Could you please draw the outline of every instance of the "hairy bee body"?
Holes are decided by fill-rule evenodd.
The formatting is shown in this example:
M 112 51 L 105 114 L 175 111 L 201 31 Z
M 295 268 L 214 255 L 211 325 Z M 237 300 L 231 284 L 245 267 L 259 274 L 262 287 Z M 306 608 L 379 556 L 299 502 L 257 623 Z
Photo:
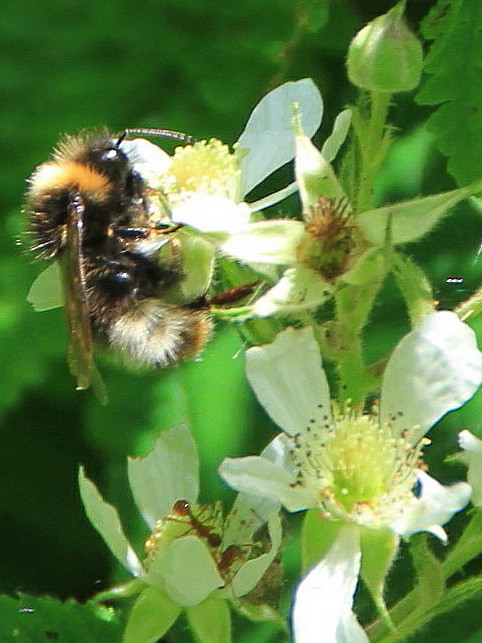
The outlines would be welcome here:
M 163 301 L 163 293 L 183 277 L 178 259 L 160 261 L 158 248 L 165 240 L 166 231 L 153 229 L 149 216 L 147 186 L 121 145 L 123 136 L 117 140 L 106 132 L 94 134 L 64 139 L 54 153 L 52 160 L 38 166 L 30 179 L 27 197 L 29 214 L 28 225 L 31 251 L 41 259 L 58 259 L 62 268 L 70 341 L 78 345 L 72 352 L 85 362 L 82 367 L 72 369 L 78 377 L 79 388 L 85 388 L 90 382 L 87 372 L 91 361 L 91 335 L 98 342 L 121 351 L 135 361 L 163 367 L 185 357 L 196 355 L 207 340 L 210 328 L 209 315 L 201 300 L 178 305 Z M 83 379 L 79 377 L 79 369 L 85 374 Z

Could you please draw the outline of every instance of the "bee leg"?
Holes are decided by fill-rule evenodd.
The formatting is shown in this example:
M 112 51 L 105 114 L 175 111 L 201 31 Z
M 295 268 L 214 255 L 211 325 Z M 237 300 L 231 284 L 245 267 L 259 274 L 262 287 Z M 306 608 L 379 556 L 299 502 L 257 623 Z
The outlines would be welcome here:
M 206 302 L 209 305 L 219 305 L 235 303 L 249 295 L 252 294 L 256 287 L 261 283 L 257 280 L 219 293 L 207 299 Z

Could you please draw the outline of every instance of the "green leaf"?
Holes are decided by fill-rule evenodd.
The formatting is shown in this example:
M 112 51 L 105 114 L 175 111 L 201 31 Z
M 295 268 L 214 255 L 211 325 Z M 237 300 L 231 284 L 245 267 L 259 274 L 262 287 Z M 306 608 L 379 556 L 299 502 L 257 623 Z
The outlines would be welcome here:
M 482 62 L 482 48 L 480 44 L 480 36 L 482 28 L 482 4 L 476 0 L 440 0 L 435 8 L 427 15 L 422 24 L 422 35 L 429 40 L 434 40 L 425 62 L 425 71 L 428 75 L 417 96 L 417 100 L 420 104 L 441 106 L 429 118 L 426 125 L 429 131 L 433 133 L 438 148 L 449 157 L 448 170 L 456 179 L 459 185 L 464 185 L 482 176 L 482 147 L 480 143 L 482 135 L 482 85 L 480 81 Z
M 426 197 L 393 204 L 372 210 L 365 211 L 357 215 L 357 222 L 368 241 L 375 245 L 384 245 L 388 239 L 394 244 L 398 244 L 416 240 L 424 236 L 448 211 L 452 207 L 463 199 L 469 196 L 481 186 L 476 185 L 437 194 Z
M 172 601 L 159 589 L 153 586 L 149 586 L 138 597 L 131 610 L 122 641 L 122 643 L 154 643 L 167 632 L 177 619 L 181 610 L 181 608 Z
M 437 616 L 451 611 L 470 599 L 474 598 L 482 592 L 482 576 L 471 578 L 447 589 L 441 599 L 428 609 L 424 611 L 416 609 L 412 610 L 403 621 L 397 624 L 396 639 L 385 639 L 388 640 L 404 641 L 410 635 L 422 628 Z M 446 640 L 454 640 L 452 636 Z M 428 592 L 432 590 L 429 587 Z
M 50 597 L 37 597 L 20 594 L 15 598 L 4 596 L 0 596 L 0 640 L 4 643 L 44 643 L 49 640 L 56 640 L 67 643 L 78 643 L 82 642 L 97 643 L 118 643 L 121 635 L 121 629 L 116 614 L 112 608 L 100 607 L 91 603 L 81 605 L 72 600 L 62 602 Z
M 186 609 L 186 615 L 192 630 L 196 637 L 199 643 L 229 643 L 231 640 L 231 620 L 230 611 L 226 600 L 220 600 L 212 595 L 197 605 Z

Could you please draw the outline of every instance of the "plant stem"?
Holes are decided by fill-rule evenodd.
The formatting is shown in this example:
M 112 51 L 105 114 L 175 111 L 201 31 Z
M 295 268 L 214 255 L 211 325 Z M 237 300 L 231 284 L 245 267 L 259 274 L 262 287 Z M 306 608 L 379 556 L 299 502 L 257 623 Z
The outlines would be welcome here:
M 357 203 L 357 212 L 362 212 L 369 209 L 373 204 L 374 183 L 375 177 L 387 150 L 388 138 L 386 132 L 386 120 L 391 94 L 384 92 L 371 92 L 371 98 L 369 120 L 365 126 L 359 126 L 356 131 L 359 142 L 362 166 L 360 174 Z

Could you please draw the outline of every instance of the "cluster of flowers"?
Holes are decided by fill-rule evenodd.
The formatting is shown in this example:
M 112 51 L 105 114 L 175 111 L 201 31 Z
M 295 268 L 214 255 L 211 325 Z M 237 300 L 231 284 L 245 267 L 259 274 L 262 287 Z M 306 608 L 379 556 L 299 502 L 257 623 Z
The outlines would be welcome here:
M 452 312 L 427 310 L 412 331 L 398 343 L 385 368 L 378 409 L 333 400 L 312 326 L 285 329 L 269 344 L 247 349 L 246 373 L 255 395 L 282 432 L 257 456 L 222 461 L 219 475 L 240 494 L 226 519 L 219 506 L 198 505 L 198 465 L 195 445 L 185 425 L 163 432 L 147 458 L 128 460 L 128 474 L 135 501 L 151 533 L 144 559 L 139 558 L 124 534 L 117 512 L 81 472 L 80 488 L 87 515 L 119 561 L 137 579 L 117 593 L 138 592 L 126 630 L 150 642 L 163 635 L 183 610 L 194 632 L 217 631 L 219 641 L 229 640 L 229 602 L 253 618 L 273 614 L 258 587 L 268 575 L 273 580 L 281 541 L 280 507 L 292 513 L 308 509 L 304 540 L 306 574 L 296 588 L 292 622 L 296 642 L 369 641 L 351 608 L 360 574 L 383 612 L 383 582 L 402 538 L 425 530 L 446 541 L 443 525 L 470 501 L 480 502 L 482 443 L 465 431 L 460 436 L 469 466 L 469 481 L 444 486 L 428 474 L 421 455 L 426 433 L 441 417 L 470 398 L 482 382 L 482 354 L 478 351 L 472 330 Z M 137 168 L 153 189 L 152 214 L 183 226 L 177 237 L 185 271 L 182 288 L 187 299 L 207 292 L 218 252 L 249 265 L 271 285 L 243 311 L 248 317 L 297 316 L 316 310 L 332 297 L 341 284 L 358 286 L 383 277 L 388 228 L 392 245 L 417 239 L 434 225 L 454 203 L 470 194 L 469 188 L 357 213 L 330 166 L 350 130 L 351 110 L 342 111 L 321 152 L 309 140 L 321 122 L 322 100 L 311 80 L 288 83 L 268 94 L 253 112 L 233 152 L 218 140 L 204 141 L 177 150 L 172 157 L 145 140 L 123 142 L 138 159 Z M 250 205 L 243 199 L 257 184 L 294 157 L 296 182 L 272 195 Z M 259 218 L 258 212 L 298 190 L 304 220 Z M 378 551 L 377 564 L 369 564 Z

